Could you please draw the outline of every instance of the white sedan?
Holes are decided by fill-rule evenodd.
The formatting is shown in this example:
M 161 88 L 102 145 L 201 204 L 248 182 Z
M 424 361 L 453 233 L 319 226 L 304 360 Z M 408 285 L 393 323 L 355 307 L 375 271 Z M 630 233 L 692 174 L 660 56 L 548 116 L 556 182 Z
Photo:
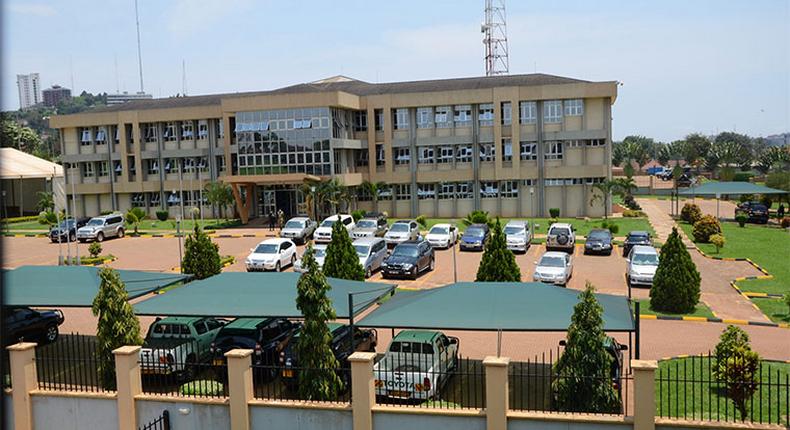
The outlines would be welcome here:
M 458 230 L 454 225 L 448 224 L 436 224 L 430 229 L 425 238 L 433 248 L 448 248 L 455 245 L 458 237 Z
M 251 249 L 251 252 L 245 261 L 247 271 L 261 271 L 270 270 L 281 271 L 284 267 L 294 264 L 297 258 L 296 251 L 296 245 L 289 239 L 278 238 L 276 239 L 268 239 L 259 243 L 256 247 Z
M 564 252 L 558 252 L 552 251 L 544 253 L 539 262 L 535 262 L 536 266 L 533 277 L 534 281 L 547 283 L 551 283 L 556 285 L 565 286 L 572 275 L 573 265 L 572 256 Z

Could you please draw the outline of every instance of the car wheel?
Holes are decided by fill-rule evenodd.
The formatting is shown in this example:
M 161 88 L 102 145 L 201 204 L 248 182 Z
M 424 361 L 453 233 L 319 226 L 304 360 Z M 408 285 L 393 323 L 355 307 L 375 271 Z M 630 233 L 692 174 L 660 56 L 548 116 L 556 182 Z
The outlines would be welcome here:
M 606 255 L 609 256 L 613 255 L 612 254 L 612 251 L 613 250 L 609 249 Z
M 123 238 L 125 234 L 125 233 L 124 229 L 120 228 L 118 232 L 118 236 L 119 238 Z
M 72 242 L 76 241 L 76 237 L 75 233 L 71 233 L 69 236 L 70 241 Z
M 290 264 L 293 267 L 295 265 L 296 259 L 296 255 L 294 254 L 291 259 Z
M 96 236 L 96 241 L 98 242 L 102 242 L 104 240 L 104 236 L 102 232 L 98 232 Z
M 416 265 L 415 266 L 412 270 L 413 270 L 413 274 L 412 272 L 411 277 L 414 281 L 415 280 L 418 278 L 419 271 Z
M 370 278 L 372 275 L 372 271 L 370 267 L 369 266 L 366 270 L 365 274 L 365 278 Z
M 52 324 L 52 325 L 47 326 L 44 336 L 43 340 L 47 343 L 52 343 L 56 341 L 58 339 L 59 333 L 57 325 Z
M 281 265 L 279 261 L 278 261 L 275 266 L 275 272 L 280 272 L 281 270 Z
M 429 271 L 433 271 L 435 268 L 435 259 L 433 258 L 430 260 Z

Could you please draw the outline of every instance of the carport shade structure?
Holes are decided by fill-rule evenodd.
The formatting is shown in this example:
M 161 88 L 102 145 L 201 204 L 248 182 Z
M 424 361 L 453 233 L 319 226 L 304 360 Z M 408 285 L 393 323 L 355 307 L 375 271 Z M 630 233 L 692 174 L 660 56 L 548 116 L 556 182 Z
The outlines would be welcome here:
M 694 196 L 707 196 L 716 197 L 717 201 L 717 218 L 719 218 L 719 200 L 722 195 L 733 196 L 739 196 L 749 194 L 787 194 L 787 191 L 772 188 L 748 182 L 708 182 L 699 186 L 689 188 L 678 193 L 679 195 Z
M 192 282 L 182 287 L 137 303 L 134 308 L 137 315 L 168 316 L 204 316 L 208 315 L 227 317 L 266 317 L 303 318 L 302 312 L 296 308 L 297 286 L 300 274 L 292 272 L 257 273 L 237 272 L 226 272 L 198 281 Z M 360 296 L 354 300 L 354 315 L 358 314 L 395 289 L 396 285 L 326 278 L 332 288 L 327 295 L 332 301 L 338 319 L 347 319 L 352 316 L 349 310 L 352 308 L 350 296 Z
M 90 307 L 99 289 L 101 281 L 98 272 L 100 268 L 91 266 L 22 266 L 12 270 L 3 271 L 4 306 L 33 306 Z M 129 270 L 117 270 L 126 287 L 130 299 L 135 298 L 187 279 L 189 275 Z

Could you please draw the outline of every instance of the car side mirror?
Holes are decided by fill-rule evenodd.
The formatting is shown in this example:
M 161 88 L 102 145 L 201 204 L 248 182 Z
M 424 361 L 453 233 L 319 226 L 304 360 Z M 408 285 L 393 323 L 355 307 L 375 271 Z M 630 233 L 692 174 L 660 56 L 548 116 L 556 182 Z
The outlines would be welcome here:
M 626 258 L 625 261 L 628 263 L 630 263 L 630 258 Z
M 619 345 L 619 349 L 622 351 L 624 351 L 628 350 L 628 346 L 626 345 L 621 345 L 623 344 Z
M 254 248 L 250 248 L 250 252 L 254 252 Z
M 538 261 L 536 261 L 532 262 L 536 265 L 538 265 Z

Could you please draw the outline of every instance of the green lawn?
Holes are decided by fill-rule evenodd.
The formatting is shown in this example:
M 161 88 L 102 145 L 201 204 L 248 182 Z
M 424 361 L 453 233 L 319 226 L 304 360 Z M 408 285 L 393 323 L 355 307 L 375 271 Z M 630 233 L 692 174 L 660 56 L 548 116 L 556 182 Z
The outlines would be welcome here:
M 625 236 L 629 231 L 638 230 L 645 230 L 655 234 L 654 231 L 646 218 L 610 218 L 608 223 L 613 223 L 619 225 L 619 232 L 614 236 Z M 600 228 L 604 218 L 594 218 L 587 221 L 583 219 L 567 218 L 559 218 L 555 222 L 570 223 L 576 228 L 576 235 L 586 236 L 592 228 Z M 550 218 L 512 218 L 514 219 L 530 221 L 533 225 L 538 224 L 537 228 L 533 227 L 533 232 L 537 234 L 546 234 L 548 228 L 553 220 Z M 460 231 L 464 231 L 466 227 L 459 218 L 450 219 L 432 218 L 426 220 L 427 227 L 423 230 L 429 230 L 434 225 L 440 223 L 448 223 L 457 225 Z M 499 220 L 504 225 L 511 219 L 509 218 L 503 218 Z M 390 224 L 398 220 L 393 218 L 389 220 Z
M 706 357 L 690 357 L 686 358 L 660 361 L 656 377 L 656 399 L 657 415 L 662 417 L 681 418 L 696 420 L 740 421 L 740 416 L 731 400 L 726 397 L 725 386 L 713 377 L 710 370 L 713 359 Z M 763 361 L 760 371 L 761 386 L 749 401 L 749 421 L 787 425 L 789 387 L 787 382 L 790 377 L 790 364 Z
M 773 321 L 778 322 L 790 323 L 790 311 L 784 300 L 779 298 L 752 298 L 752 301 L 759 307 L 761 311 Z
M 637 300 L 640 304 L 640 315 L 647 315 L 670 316 L 685 316 L 696 317 L 715 318 L 715 316 L 708 306 L 700 302 L 697 306 L 694 312 L 686 314 L 676 314 L 654 311 L 650 306 L 650 299 L 641 299 Z

